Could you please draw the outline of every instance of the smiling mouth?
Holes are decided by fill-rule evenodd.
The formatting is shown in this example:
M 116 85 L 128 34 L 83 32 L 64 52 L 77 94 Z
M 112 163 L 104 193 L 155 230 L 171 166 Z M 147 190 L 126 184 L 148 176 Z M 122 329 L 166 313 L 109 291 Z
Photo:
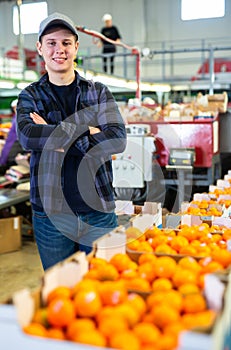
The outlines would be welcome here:
M 64 58 L 53 58 L 54 61 L 58 62 L 62 62 L 68 59 L 66 58 L 62 57 Z

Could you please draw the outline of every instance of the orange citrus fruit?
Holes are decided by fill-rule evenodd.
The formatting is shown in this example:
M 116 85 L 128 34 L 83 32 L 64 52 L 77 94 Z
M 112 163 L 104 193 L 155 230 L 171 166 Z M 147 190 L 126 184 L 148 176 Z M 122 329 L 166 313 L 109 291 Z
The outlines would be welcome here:
M 102 304 L 100 296 L 98 292 L 94 290 L 91 290 L 87 291 L 80 291 L 75 295 L 74 300 L 73 302 L 76 315 L 82 317 L 94 317 L 99 312 L 102 307 Z
M 126 330 L 128 331 L 122 331 L 115 334 L 110 338 L 110 342 L 109 343 L 110 347 L 118 349 L 127 350 L 140 350 L 140 343 L 139 338 L 130 330 Z
M 184 295 L 182 308 L 183 312 L 188 313 L 192 313 L 204 311 L 206 308 L 206 302 L 204 298 L 201 294 L 197 293 L 193 293 L 195 294 L 189 294 L 185 296 Z
M 179 286 L 178 290 L 181 294 L 185 295 L 188 294 L 197 293 L 201 290 L 199 288 L 196 284 L 192 283 L 185 283 L 180 286 Z
M 151 312 L 153 319 L 154 324 L 158 327 L 162 329 L 168 325 L 172 323 L 178 322 L 180 320 L 180 316 L 179 312 L 168 304 L 165 304 L 164 302 L 155 306 L 155 304 L 151 310 Z
M 201 271 L 201 267 L 195 258 L 188 256 L 182 258 L 178 261 L 178 265 L 184 268 L 197 272 L 197 273 Z
M 89 318 L 77 318 L 73 320 L 72 320 L 67 327 L 66 332 L 67 339 L 72 340 L 74 340 L 76 335 L 84 331 L 86 331 L 90 332 L 96 328 L 93 320 Z
M 151 265 L 148 261 L 147 263 L 144 263 L 138 266 L 138 276 L 139 276 L 144 279 L 145 279 L 149 282 L 152 282 L 154 279 L 156 275 L 155 274 L 155 270 L 153 268 L 152 263 Z
M 114 334 L 119 332 L 129 330 L 128 323 L 124 317 L 117 314 L 112 317 L 102 317 L 98 324 L 98 329 L 105 337 L 109 339 Z
M 47 337 L 47 331 L 45 327 L 41 324 L 32 322 L 28 325 L 24 327 L 23 326 L 23 330 L 26 334 L 36 336 L 43 337 Z
M 138 259 L 138 264 L 141 265 L 144 263 L 149 263 L 153 265 L 154 264 L 155 264 L 157 257 L 152 253 L 144 253 L 140 255 Z
M 157 277 L 171 278 L 173 275 L 175 271 L 177 265 L 175 260 L 173 258 L 166 256 L 161 256 L 163 257 L 159 257 L 156 262 L 154 267 L 155 273 Z
M 186 237 L 180 236 L 175 236 L 177 237 L 173 237 L 169 244 L 170 244 L 170 245 L 175 251 L 179 252 L 183 246 L 184 247 L 187 246 L 189 243 Z
M 64 332 L 62 328 L 57 328 L 54 327 L 47 329 L 47 337 L 58 340 L 64 340 L 66 339 L 65 336 Z
M 127 299 L 126 304 L 130 304 L 138 313 L 140 316 L 140 317 L 144 315 L 146 311 L 147 308 L 146 303 L 143 297 L 140 295 L 136 293 L 129 293 Z
M 50 325 L 57 327 L 64 327 L 68 325 L 75 317 L 75 311 L 74 304 L 70 299 L 64 298 L 59 298 L 57 297 L 50 302 L 47 308 L 47 318 Z
M 182 284 L 189 283 L 197 284 L 198 282 L 198 275 L 195 271 L 183 268 L 182 268 L 179 266 L 175 272 L 172 277 L 173 285 L 177 288 L 179 288 Z
M 113 255 L 109 262 L 116 268 L 118 272 L 121 272 L 129 268 L 129 263 L 130 265 L 131 260 L 128 255 L 120 253 L 116 253 L 118 254 Z
M 149 345 L 147 344 L 153 345 L 158 342 L 158 340 L 160 336 L 160 330 L 154 325 L 148 322 L 141 322 L 134 326 L 133 331 L 140 341 L 141 345 L 141 347 L 144 345 Z
M 155 291 L 164 291 L 172 289 L 172 283 L 170 279 L 165 278 L 161 277 L 163 278 L 158 278 L 153 281 L 152 286 L 152 290 Z
M 117 305 L 123 302 L 124 302 L 127 297 L 127 289 L 126 291 L 125 285 L 120 282 L 109 281 L 105 281 L 100 285 L 99 289 L 99 293 L 103 306 L 110 306 Z
M 48 304 L 54 299 L 57 297 L 62 298 L 70 298 L 72 293 L 70 288 L 65 286 L 59 286 L 55 288 L 48 294 L 47 298 L 47 302 Z
M 89 331 L 82 331 L 81 333 L 77 333 L 74 338 L 73 341 L 80 343 L 96 346 L 101 347 L 105 347 L 107 343 L 106 339 L 100 331 L 96 329 L 92 329 L 89 334 Z
M 47 327 L 49 324 L 47 318 L 47 307 L 42 307 L 44 308 L 40 308 L 35 311 L 32 322 L 38 323 L 44 325 L 42 326 Z

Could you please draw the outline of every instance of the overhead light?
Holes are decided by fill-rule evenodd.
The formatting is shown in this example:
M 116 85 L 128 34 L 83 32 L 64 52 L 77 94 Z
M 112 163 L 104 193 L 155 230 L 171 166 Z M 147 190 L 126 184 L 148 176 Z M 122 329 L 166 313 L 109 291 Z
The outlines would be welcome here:
M 21 90 L 27 87 L 30 83 L 31 82 L 20 82 L 18 83 L 17 84 L 17 88 Z
M 0 88 L 3 89 L 14 89 L 15 87 L 15 86 L 14 82 L 6 81 L 0 81 Z

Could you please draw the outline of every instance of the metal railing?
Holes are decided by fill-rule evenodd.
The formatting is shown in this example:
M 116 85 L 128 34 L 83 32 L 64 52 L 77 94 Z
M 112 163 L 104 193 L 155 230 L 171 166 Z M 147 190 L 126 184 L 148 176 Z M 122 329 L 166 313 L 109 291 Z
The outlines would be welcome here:
M 145 45 L 141 43 L 131 43 L 130 46 L 135 47 L 139 50 L 141 58 L 141 81 L 156 83 L 169 83 L 171 86 L 182 83 L 186 83 L 190 86 L 194 85 L 198 82 L 205 82 L 212 93 L 216 83 L 223 83 L 229 86 L 231 79 L 231 37 L 225 37 L 223 38 L 211 38 L 198 40 L 194 39 L 190 40 L 162 41 L 151 42 Z M 25 53 L 26 65 L 22 64 L 20 60 L 8 57 L 7 52 L 11 49 L 0 48 L 0 79 L 6 78 L 13 79 L 24 79 L 31 76 L 33 80 L 43 72 L 44 68 L 40 59 L 35 51 L 33 57 L 28 58 Z M 136 79 L 137 70 L 135 56 L 127 49 L 123 47 L 118 47 L 115 56 L 115 76 L 125 79 Z M 85 71 L 90 70 L 96 73 L 103 73 L 102 64 L 103 55 L 98 47 L 93 45 L 88 47 L 80 46 L 77 58 L 77 65 Z M 217 64 L 220 60 L 220 66 Z M 27 72 L 24 72 L 25 68 Z

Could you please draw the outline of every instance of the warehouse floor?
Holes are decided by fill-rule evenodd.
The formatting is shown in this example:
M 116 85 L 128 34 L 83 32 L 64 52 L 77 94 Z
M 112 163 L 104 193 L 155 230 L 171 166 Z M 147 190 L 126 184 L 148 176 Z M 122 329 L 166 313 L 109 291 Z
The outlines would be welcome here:
M 32 290 L 36 288 L 39 284 L 43 274 L 43 270 L 38 253 L 36 244 L 34 241 L 33 237 L 22 237 L 22 246 L 21 250 L 13 252 L 8 253 L 0 254 L 0 303 L 7 301 L 11 297 L 13 293 L 19 290 L 27 287 Z

